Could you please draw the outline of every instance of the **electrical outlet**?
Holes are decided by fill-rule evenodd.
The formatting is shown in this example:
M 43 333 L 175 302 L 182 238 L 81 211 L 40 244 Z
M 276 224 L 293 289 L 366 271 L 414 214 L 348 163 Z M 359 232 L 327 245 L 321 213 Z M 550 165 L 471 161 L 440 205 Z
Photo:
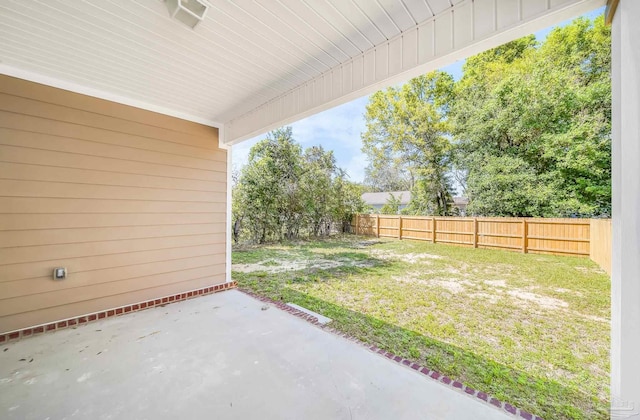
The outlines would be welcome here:
M 67 275 L 67 271 L 66 268 L 62 267 L 57 267 L 59 268 L 54 268 L 53 273 L 53 279 L 56 280 L 60 280 L 65 279 Z

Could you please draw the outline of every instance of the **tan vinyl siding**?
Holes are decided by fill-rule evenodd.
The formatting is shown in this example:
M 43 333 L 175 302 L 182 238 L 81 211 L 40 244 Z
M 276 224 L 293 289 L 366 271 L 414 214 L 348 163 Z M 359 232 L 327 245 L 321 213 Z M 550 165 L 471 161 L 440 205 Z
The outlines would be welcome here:
M 226 199 L 226 151 L 218 147 L 218 132 L 215 128 L 6 76 L 0 76 L 0 332 L 7 331 L 218 284 L 225 281 Z M 52 268 L 65 266 L 69 272 L 67 280 L 52 281 Z

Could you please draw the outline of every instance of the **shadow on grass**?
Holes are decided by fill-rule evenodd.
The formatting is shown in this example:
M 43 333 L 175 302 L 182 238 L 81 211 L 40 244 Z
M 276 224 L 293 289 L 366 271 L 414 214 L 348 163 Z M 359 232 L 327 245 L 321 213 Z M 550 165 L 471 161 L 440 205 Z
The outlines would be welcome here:
M 333 253 L 332 258 L 354 258 L 353 254 L 361 254 L 357 259 L 372 260 L 373 267 L 344 266 L 329 270 L 310 271 L 306 270 L 293 271 L 272 275 L 268 278 L 258 273 L 233 273 L 240 287 L 274 300 L 295 303 L 332 319 L 331 326 L 356 338 L 369 345 L 373 345 L 425 366 L 457 380 L 468 386 L 490 394 L 503 401 L 548 419 L 600 419 L 609 418 L 608 403 L 586 394 L 580 389 L 569 387 L 547 378 L 538 377 L 496 362 L 467 350 L 423 335 L 407 329 L 295 290 L 287 285 L 294 283 L 311 283 L 331 279 L 339 281 L 348 274 L 366 274 L 390 263 L 372 259 L 368 254 L 355 252 Z

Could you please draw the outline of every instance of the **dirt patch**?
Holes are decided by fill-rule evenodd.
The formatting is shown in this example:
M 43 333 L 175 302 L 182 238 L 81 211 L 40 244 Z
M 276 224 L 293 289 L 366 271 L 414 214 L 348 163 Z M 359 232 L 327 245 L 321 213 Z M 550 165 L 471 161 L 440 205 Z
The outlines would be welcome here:
M 554 298 L 540 295 L 533 293 L 520 290 L 512 290 L 507 292 L 509 295 L 518 299 L 533 303 L 534 303 L 545 309 L 555 309 L 566 308 L 568 307 L 568 303 L 559 299 Z
M 601 274 L 605 273 L 605 271 L 599 268 L 595 268 L 583 267 L 575 266 L 577 267 L 573 267 L 577 270 L 584 273 L 590 273 Z
M 384 260 L 398 260 L 409 263 L 429 263 L 429 260 L 440 259 L 444 258 L 442 256 L 425 253 L 411 253 L 401 254 L 390 252 L 386 250 L 375 250 L 375 249 L 371 251 L 371 255 Z
M 572 314 L 579 317 L 592 321 L 608 324 L 610 324 L 610 319 L 605 318 L 586 314 L 578 313 L 580 312 L 571 311 Z
M 484 283 L 490 286 L 503 288 L 507 287 L 506 281 L 504 280 L 485 280 Z
M 277 260 L 271 259 L 271 260 L 250 264 L 232 264 L 232 271 L 247 273 L 257 272 L 280 273 L 289 271 L 310 270 L 326 270 L 345 266 L 352 267 L 368 268 L 374 266 L 374 261 L 353 261 L 346 259 L 335 260 L 317 259 L 318 260 L 297 261 Z
M 434 273 L 426 273 L 422 271 L 420 272 L 410 272 L 403 276 L 394 276 L 393 279 L 398 282 L 402 283 L 423 285 L 427 287 L 438 287 L 444 289 L 453 294 L 457 294 L 465 291 L 469 288 L 473 288 L 477 286 L 474 282 L 468 280 L 452 278 L 425 278 L 425 274 L 436 274 Z
M 480 292 L 479 292 L 468 295 L 472 298 L 477 298 L 480 300 L 485 300 L 492 304 L 496 304 L 499 300 L 499 296 L 492 294 Z
M 373 240 L 366 240 L 368 241 L 363 241 L 357 242 L 354 244 L 354 248 L 363 248 L 379 244 L 383 243 L 381 242 L 383 241 Z
M 553 288 L 554 291 L 560 293 L 566 294 L 570 294 L 575 296 L 582 297 L 583 295 L 583 293 L 579 291 L 563 288 Z
M 430 283 L 438 286 L 445 289 L 450 292 L 454 294 L 460 293 L 466 290 L 466 287 L 460 283 L 455 281 L 445 280 L 431 280 Z

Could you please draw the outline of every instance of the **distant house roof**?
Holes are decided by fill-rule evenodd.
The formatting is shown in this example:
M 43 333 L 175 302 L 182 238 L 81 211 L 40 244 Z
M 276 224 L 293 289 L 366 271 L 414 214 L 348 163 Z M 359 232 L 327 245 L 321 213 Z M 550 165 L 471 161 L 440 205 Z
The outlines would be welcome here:
M 453 197 L 453 199 L 454 205 L 458 206 L 463 205 L 468 205 L 469 201 L 468 197 L 463 197 L 457 196 L 459 197 Z
M 400 199 L 400 205 L 406 205 L 410 202 L 411 198 L 411 191 L 392 191 L 390 192 L 382 192 L 366 193 L 362 194 L 362 198 L 364 202 L 368 205 L 374 206 L 379 205 L 383 205 L 387 203 L 389 199 L 391 194 L 395 197 Z M 468 205 L 469 201 L 468 197 L 461 197 L 453 197 L 453 201 L 455 206 L 464 206 Z
M 365 193 L 361 196 L 363 200 L 366 204 L 374 206 L 377 205 L 382 205 L 386 204 L 389 199 L 391 194 L 397 199 L 398 197 L 400 200 L 400 205 L 407 205 L 411 198 L 411 191 L 392 191 L 390 192 L 385 192 Z

